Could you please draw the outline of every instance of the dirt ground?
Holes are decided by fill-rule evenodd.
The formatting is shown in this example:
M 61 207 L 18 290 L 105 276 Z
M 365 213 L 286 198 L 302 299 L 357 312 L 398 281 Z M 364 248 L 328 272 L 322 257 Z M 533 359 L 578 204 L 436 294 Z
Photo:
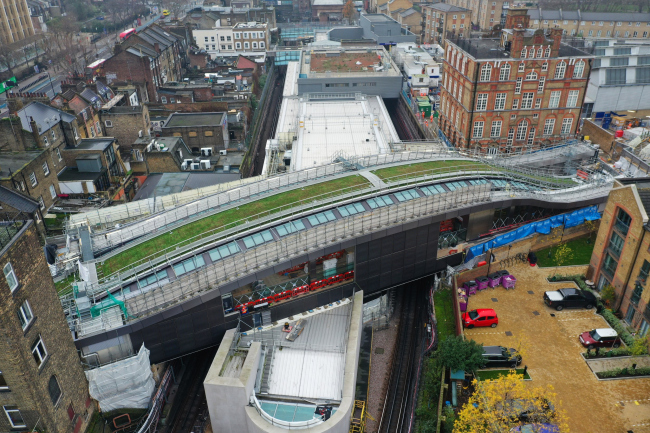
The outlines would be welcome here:
M 345 72 L 354 71 L 352 72 L 362 71 L 364 67 L 368 68 L 379 61 L 377 54 L 371 53 L 343 53 L 339 56 L 333 57 L 328 57 L 324 54 L 312 54 L 310 62 L 310 70 L 314 72 L 324 72 L 328 71 L 333 72 Z M 360 61 L 360 65 L 356 63 Z
M 578 339 L 579 333 L 599 327 L 609 327 L 602 317 L 593 310 L 575 309 L 558 312 L 545 306 L 542 298 L 544 291 L 568 287 L 575 287 L 574 283 L 548 283 L 544 277 L 554 274 L 554 268 L 531 267 L 527 264 L 519 264 L 508 268 L 517 279 L 516 289 L 507 291 L 501 287 L 484 290 L 469 298 L 468 309 L 483 308 L 495 308 L 499 318 L 499 325 L 495 328 L 477 328 L 464 331 L 467 337 L 485 345 L 517 346 L 519 341 L 524 341 L 523 362 L 532 378 L 530 386 L 543 386 L 552 385 L 557 393 L 560 405 L 568 414 L 570 432 L 587 433 L 611 433 L 633 431 L 637 433 L 650 433 L 650 378 L 621 380 L 598 381 L 580 354 L 585 351 Z M 587 269 L 572 267 L 571 273 L 576 274 Z

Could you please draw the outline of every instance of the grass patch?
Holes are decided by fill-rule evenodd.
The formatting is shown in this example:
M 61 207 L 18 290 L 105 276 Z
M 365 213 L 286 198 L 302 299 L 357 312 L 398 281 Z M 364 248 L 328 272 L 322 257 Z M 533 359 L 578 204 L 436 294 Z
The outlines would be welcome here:
M 461 160 L 451 160 L 449 161 L 435 161 L 420 163 L 400 165 L 372 171 L 372 172 L 383 180 L 389 179 L 396 176 L 411 174 L 415 177 L 422 176 L 421 172 L 429 170 L 435 170 L 450 169 L 446 171 L 451 171 L 459 169 L 467 168 L 482 170 L 492 170 L 493 168 L 480 162 Z
M 131 421 L 131 425 L 136 424 L 142 417 L 146 415 L 148 411 L 145 409 L 120 409 L 118 410 L 102 413 L 96 410 L 91 419 L 86 430 L 86 433 L 109 433 L 115 430 L 112 422 L 114 418 L 124 414 L 129 414 Z M 119 422 L 124 420 L 117 420 Z
M 571 240 L 565 243 L 571 250 L 573 254 L 573 257 L 565 263 L 562 263 L 563 266 L 578 265 L 586 265 L 590 263 L 591 258 L 594 246 L 593 240 L 588 243 L 589 237 Z M 553 267 L 557 266 L 554 255 L 557 246 L 545 249 L 536 252 L 538 260 L 537 264 L 541 267 Z M 549 252 L 552 248 L 551 257 L 549 257 Z
M 491 370 L 477 371 L 476 374 L 477 379 L 482 380 L 489 380 L 496 379 L 501 376 L 507 376 L 510 370 L 506 369 L 499 370 Z M 524 374 L 524 369 L 516 369 L 516 374 L 524 376 L 524 379 L 531 379 L 531 378 L 527 371 L 525 375 Z
M 65 214 L 54 214 L 55 218 L 47 217 L 43 219 L 44 223 L 48 228 L 53 229 L 58 229 L 62 228 L 65 222 L 67 215 Z
M 182 247 L 198 240 L 196 236 L 214 229 L 223 228 L 211 234 L 245 223 L 246 215 L 252 218 L 261 213 L 268 212 L 272 214 L 282 210 L 280 206 L 313 198 L 323 199 L 332 196 L 339 195 L 345 188 L 364 187 L 369 185 L 368 180 L 358 175 L 336 179 L 275 195 L 242 205 L 242 209 L 235 208 L 224 211 L 176 228 L 170 231 L 137 245 L 106 260 L 102 267 L 103 275 L 107 276 L 135 262 L 136 259 L 152 258 L 157 252 L 163 255 L 166 249 L 172 246 Z
M 72 274 L 67 277 L 59 281 L 54 283 L 57 293 L 59 293 L 69 288 L 69 287 L 75 279 L 75 274 Z
M 456 325 L 454 315 L 452 291 L 450 290 L 440 290 L 434 293 L 434 303 L 439 341 L 442 341 L 449 337 L 452 337 L 456 335 Z

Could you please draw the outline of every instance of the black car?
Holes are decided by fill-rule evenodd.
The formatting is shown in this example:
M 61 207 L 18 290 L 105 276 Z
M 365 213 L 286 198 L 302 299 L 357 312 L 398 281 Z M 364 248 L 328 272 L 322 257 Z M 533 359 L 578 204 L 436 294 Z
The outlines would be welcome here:
M 500 346 L 483 346 L 484 351 L 483 356 L 486 362 L 485 367 L 504 367 L 515 368 L 522 363 L 522 357 L 518 354 L 514 348 L 508 348 Z
M 596 304 L 596 298 L 593 293 L 573 288 L 565 288 L 555 291 L 546 291 L 543 298 L 546 305 L 559 311 L 565 308 L 581 308 L 592 309 Z

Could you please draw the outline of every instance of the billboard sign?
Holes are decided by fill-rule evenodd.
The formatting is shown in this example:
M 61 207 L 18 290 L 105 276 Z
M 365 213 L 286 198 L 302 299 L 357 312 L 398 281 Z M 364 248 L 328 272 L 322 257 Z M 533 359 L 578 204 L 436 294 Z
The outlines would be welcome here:
M 1 83 L 0 84 L 0 94 L 1 94 L 11 89 L 18 84 L 15 76 Z

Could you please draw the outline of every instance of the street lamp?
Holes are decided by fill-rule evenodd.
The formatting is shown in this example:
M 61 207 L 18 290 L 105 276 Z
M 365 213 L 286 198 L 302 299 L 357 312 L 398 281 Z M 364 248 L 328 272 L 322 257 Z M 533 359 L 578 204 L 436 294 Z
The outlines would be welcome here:
M 46 73 L 48 77 L 51 87 L 53 94 L 52 98 L 54 98 L 56 95 L 55 89 L 54 89 L 51 77 L 48 70 Z

